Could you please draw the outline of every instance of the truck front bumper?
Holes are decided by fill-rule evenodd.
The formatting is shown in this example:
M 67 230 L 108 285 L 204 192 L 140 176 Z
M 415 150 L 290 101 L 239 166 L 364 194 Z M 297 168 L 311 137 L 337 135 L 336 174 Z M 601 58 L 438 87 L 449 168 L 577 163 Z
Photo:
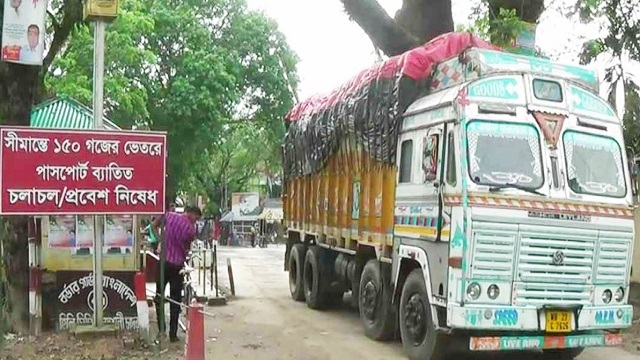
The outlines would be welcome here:
M 464 330 L 481 333 L 489 333 L 494 334 L 504 332 L 511 336 L 471 337 L 470 349 L 475 351 L 494 350 L 545 349 L 603 346 L 612 346 L 619 345 L 622 341 L 622 336 L 618 334 L 608 334 L 604 330 L 614 330 L 627 328 L 631 326 L 633 315 L 633 307 L 629 305 L 585 306 L 572 310 L 570 330 L 566 328 L 566 332 L 547 332 L 547 311 L 554 311 L 554 308 L 521 307 L 504 305 L 495 306 L 466 304 L 462 307 L 458 304 L 448 304 L 447 326 L 454 330 Z M 530 336 L 516 336 L 520 333 L 537 334 Z

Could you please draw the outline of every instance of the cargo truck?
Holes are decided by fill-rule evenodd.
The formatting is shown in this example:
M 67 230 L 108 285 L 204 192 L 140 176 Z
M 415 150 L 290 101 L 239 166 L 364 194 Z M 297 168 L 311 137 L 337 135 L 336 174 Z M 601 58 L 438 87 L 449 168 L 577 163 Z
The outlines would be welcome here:
M 598 95 L 598 75 L 586 67 L 558 64 L 545 59 L 505 53 L 467 33 L 450 33 L 363 72 L 331 94 L 298 104 L 287 116 L 288 129 L 283 152 L 284 174 L 284 224 L 288 228 L 285 266 L 288 270 L 291 296 L 317 310 L 343 302 L 343 294 L 350 291 L 353 305 L 358 308 L 366 336 L 380 341 L 399 333 L 406 354 L 412 359 L 435 359 L 445 352 L 452 340 L 463 339 L 471 351 L 538 350 L 555 359 L 573 358 L 586 347 L 620 345 L 623 339 L 620 330 L 631 326 L 633 311 L 628 299 L 634 231 L 632 215 L 632 191 L 621 122 L 610 105 Z

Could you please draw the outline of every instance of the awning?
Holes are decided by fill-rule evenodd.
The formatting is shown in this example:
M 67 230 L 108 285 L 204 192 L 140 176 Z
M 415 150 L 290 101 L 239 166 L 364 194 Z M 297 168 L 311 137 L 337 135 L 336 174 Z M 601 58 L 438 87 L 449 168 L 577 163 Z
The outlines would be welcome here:
M 220 222 L 233 222 L 233 213 L 230 211 L 224 215 L 220 220 Z
M 264 209 L 264 210 L 258 217 L 258 219 L 261 219 L 269 221 L 278 221 L 283 219 L 283 209 L 281 208 L 267 208 L 269 209 Z
M 61 97 L 50 100 L 35 106 L 32 110 L 30 116 L 30 126 L 37 128 L 74 129 L 93 129 L 93 111 L 76 100 Z M 122 130 L 118 126 L 104 116 L 103 121 L 103 127 L 107 130 Z

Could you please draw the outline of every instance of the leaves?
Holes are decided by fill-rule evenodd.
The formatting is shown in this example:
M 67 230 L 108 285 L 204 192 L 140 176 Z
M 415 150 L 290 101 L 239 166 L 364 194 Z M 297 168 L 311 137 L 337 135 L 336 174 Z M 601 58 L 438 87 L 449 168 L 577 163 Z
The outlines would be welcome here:
M 106 41 L 105 108 L 108 116 L 120 127 L 164 131 L 168 132 L 168 192 L 171 197 L 183 189 L 208 192 L 220 183 L 218 172 L 211 169 L 212 164 L 220 164 L 227 157 L 231 159 L 225 166 L 241 173 L 240 180 L 254 176 L 259 162 L 279 165 L 279 145 L 284 133 L 282 118 L 293 103 L 293 95 L 297 85 L 295 70 L 297 59 L 278 30 L 275 22 L 261 13 L 248 10 L 243 0 L 128 0 L 122 3 L 121 16 L 108 28 Z M 89 26 L 80 26 L 74 32 L 70 42 L 47 75 L 47 85 L 54 93 L 72 96 L 88 104 L 91 100 L 92 58 L 92 32 Z

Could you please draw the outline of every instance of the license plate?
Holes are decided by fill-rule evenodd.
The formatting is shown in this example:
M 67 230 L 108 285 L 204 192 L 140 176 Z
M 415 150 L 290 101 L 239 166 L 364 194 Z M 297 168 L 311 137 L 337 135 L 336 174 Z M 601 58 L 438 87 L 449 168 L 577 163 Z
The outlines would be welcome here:
M 567 332 L 571 332 L 572 312 L 570 311 L 546 311 L 546 332 L 561 333 Z

